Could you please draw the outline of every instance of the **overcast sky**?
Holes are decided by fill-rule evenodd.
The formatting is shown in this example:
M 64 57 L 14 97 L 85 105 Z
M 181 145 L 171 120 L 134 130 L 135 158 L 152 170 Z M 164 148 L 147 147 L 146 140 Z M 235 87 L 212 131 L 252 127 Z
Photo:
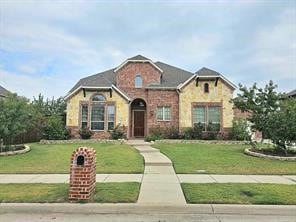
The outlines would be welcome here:
M 31 98 L 41 93 L 47 97 L 65 96 L 68 91 L 80 78 L 112 68 L 117 66 L 127 58 L 139 54 L 147 57 L 155 61 L 161 61 L 194 72 L 203 67 L 211 68 L 223 74 L 236 84 L 240 83 L 250 85 L 255 82 L 262 85 L 271 79 L 278 84 L 281 91 L 289 91 L 296 88 L 296 1 L 283 0 L 253 1 L 151 1 L 77 1 L 48 1 L 0 0 L 0 84 L 11 91 Z

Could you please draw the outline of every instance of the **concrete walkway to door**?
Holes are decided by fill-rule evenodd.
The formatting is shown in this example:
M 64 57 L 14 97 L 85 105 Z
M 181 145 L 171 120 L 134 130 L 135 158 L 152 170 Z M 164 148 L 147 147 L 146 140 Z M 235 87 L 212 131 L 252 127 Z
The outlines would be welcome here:
M 128 142 L 128 144 L 134 146 L 140 153 L 144 157 L 145 163 L 145 169 L 143 177 L 139 196 L 138 201 L 139 204 L 154 204 L 177 205 L 185 205 L 186 201 L 181 188 L 179 179 L 175 173 L 171 160 L 164 155 L 157 149 L 151 147 L 150 144 L 145 142 L 141 140 L 133 140 Z

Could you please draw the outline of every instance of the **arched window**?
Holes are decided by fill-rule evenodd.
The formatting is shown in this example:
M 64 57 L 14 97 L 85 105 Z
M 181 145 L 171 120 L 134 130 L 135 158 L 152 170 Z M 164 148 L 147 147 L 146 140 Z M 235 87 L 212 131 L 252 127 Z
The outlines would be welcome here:
M 93 95 L 92 100 L 94 102 L 104 102 L 106 100 L 104 96 L 99 94 L 94 96 Z
M 137 75 L 135 78 L 135 88 L 142 88 L 143 80 L 141 76 L 142 75 Z
M 206 83 L 204 85 L 204 93 L 209 93 L 209 85 L 210 84 Z

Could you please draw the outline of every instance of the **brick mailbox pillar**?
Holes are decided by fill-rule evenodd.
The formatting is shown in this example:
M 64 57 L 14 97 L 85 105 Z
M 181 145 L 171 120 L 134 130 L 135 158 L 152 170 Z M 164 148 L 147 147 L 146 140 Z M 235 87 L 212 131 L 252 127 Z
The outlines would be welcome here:
M 93 195 L 95 191 L 96 185 L 96 153 L 95 149 L 86 147 L 80 147 L 74 151 L 71 157 L 70 176 L 69 200 L 74 201 L 79 201 L 81 200 L 86 201 L 90 199 Z

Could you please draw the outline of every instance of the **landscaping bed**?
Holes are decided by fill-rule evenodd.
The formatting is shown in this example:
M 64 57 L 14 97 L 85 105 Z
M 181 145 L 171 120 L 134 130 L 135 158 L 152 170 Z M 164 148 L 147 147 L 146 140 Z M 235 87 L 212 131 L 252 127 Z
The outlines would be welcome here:
M 111 144 L 78 144 L 80 143 L 72 144 L 51 144 L 45 145 L 34 143 L 30 145 L 31 151 L 25 155 L 21 155 L 0 157 L 0 173 L 26 173 L 30 174 L 35 173 L 69 173 L 70 163 L 70 159 L 73 151 L 77 148 L 81 146 L 85 147 L 86 146 L 95 148 L 97 153 L 97 162 L 96 169 L 97 173 L 142 173 L 144 170 L 144 164 L 143 157 L 133 148 L 127 145 Z
M 9 150 L 9 149 L 2 150 L 2 152 L 0 152 L 0 156 L 8 156 L 13 155 L 26 153 L 30 151 L 30 147 L 27 145 L 17 145 L 13 147 L 13 150 Z
M 201 184 L 183 183 L 182 188 L 186 199 L 188 203 L 203 204 L 264 204 L 281 205 L 292 205 L 296 204 L 296 186 L 294 185 L 265 184 Z
M 244 154 L 244 150 L 251 147 L 247 145 L 233 145 L 211 144 L 154 144 L 154 147 L 160 149 L 160 151 L 166 155 L 172 160 L 176 173 L 193 174 L 202 172 L 208 174 L 271 174 L 275 175 L 296 174 L 296 162 L 291 162 L 257 158 Z
M 253 149 L 255 148 L 249 149 L 248 148 L 244 150 L 245 153 L 252 156 L 257 157 L 265 158 L 270 159 L 286 161 L 296 161 L 296 152 L 291 152 L 287 153 L 287 154 L 283 152 L 279 152 L 273 149 Z
M 68 197 L 69 184 L 29 184 L 0 184 L 0 203 L 60 203 L 69 202 Z M 138 198 L 140 186 L 140 183 L 132 182 L 126 182 L 122 183 L 96 183 L 96 191 L 94 197 L 90 202 L 103 203 L 135 203 Z

